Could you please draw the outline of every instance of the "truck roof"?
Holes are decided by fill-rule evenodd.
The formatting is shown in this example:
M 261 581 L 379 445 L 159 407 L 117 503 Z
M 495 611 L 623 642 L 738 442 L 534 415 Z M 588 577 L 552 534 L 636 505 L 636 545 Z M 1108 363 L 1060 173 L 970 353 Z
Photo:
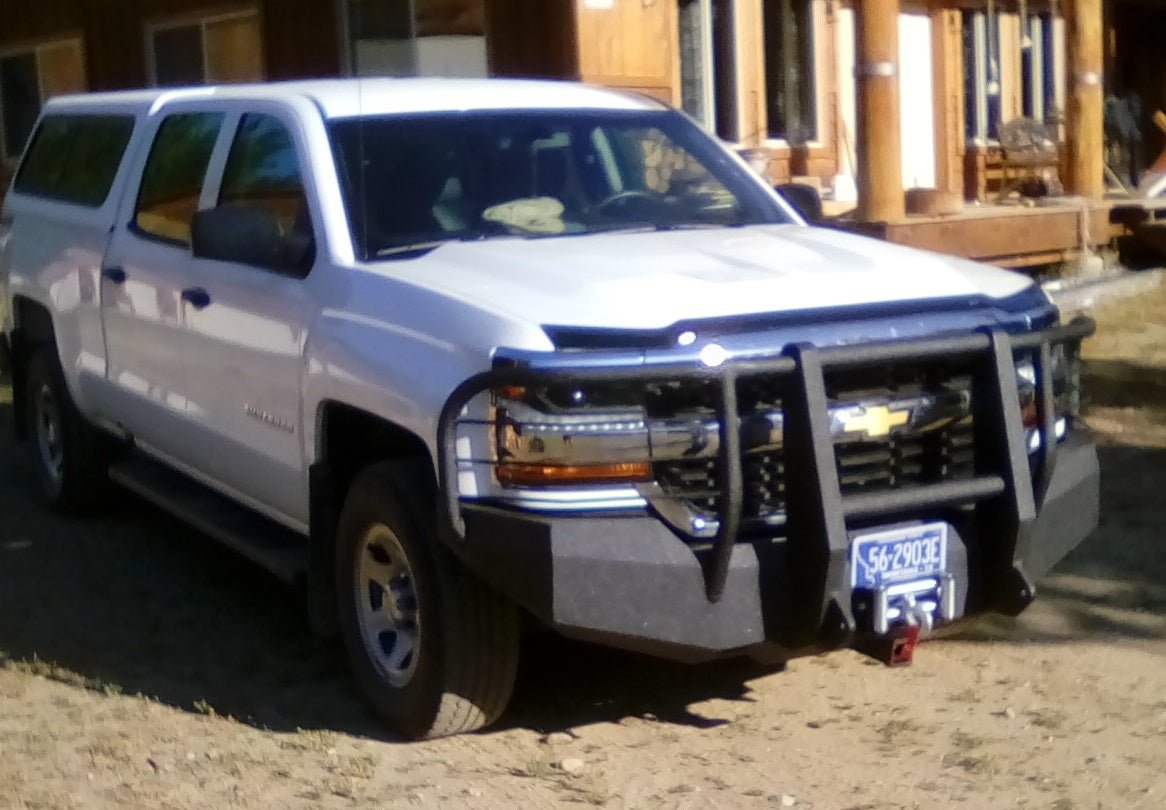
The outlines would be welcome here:
M 134 90 L 59 96 L 48 102 L 47 111 L 124 111 L 157 113 L 171 103 L 193 98 L 289 100 L 296 98 L 312 101 L 328 119 L 362 116 L 479 110 L 548 109 L 662 110 L 665 106 L 647 96 L 568 81 L 497 79 L 397 78 L 344 78 L 335 79 Z

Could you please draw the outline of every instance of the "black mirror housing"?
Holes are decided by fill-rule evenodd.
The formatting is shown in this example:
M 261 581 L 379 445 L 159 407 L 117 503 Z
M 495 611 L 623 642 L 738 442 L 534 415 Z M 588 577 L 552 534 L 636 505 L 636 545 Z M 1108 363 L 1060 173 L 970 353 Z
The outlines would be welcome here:
M 192 250 L 194 257 L 247 264 L 300 276 L 306 275 L 315 256 L 314 241 L 310 234 L 293 233 L 285 234 L 277 218 L 269 212 L 257 206 L 227 203 L 212 209 L 197 211 L 192 221 Z
M 823 217 L 823 211 L 821 198 L 817 189 L 812 186 L 801 183 L 787 183 L 776 186 L 775 190 L 809 223 L 815 223 L 821 221 Z

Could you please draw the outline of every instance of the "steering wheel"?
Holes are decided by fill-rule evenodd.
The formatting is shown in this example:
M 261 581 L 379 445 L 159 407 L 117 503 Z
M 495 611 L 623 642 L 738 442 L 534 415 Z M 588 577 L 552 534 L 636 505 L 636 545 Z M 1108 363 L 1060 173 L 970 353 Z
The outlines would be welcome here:
M 659 205 L 663 196 L 657 192 L 639 189 L 631 189 L 617 192 L 607 197 L 596 205 L 596 209 L 603 213 L 613 206 L 633 200 L 640 200 Z

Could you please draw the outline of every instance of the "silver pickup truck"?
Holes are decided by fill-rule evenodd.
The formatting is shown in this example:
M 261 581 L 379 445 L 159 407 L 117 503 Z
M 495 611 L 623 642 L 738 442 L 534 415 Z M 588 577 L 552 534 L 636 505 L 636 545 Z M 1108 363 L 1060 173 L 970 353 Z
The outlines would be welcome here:
M 1079 343 L 1093 328 L 1085 319 L 1066 324 L 1038 286 L 1022 275 L 806 225 L 783 198 L 684 115 L 643 97 L 567 83 L 418 80 L 343 80 L 58 97 L 44 109 L 0 213 L 0 288 L 17 426 L 50 506 L 74 515 L 101 507 L 112 482 L 153 501 L 306 591 L 313 627 L 342 632 L 359 687 L 394 730 L 413 738 L 461 732 L 494 722 L 510 699 L 525 620 L 580 638 L 690 661 L 740 653 L 768 660 L 850 646 L 879 647 L 889 661 L 909 660 L 915 641 L 939 625 L 983 611 L 1020 612 L 1035 596 L 1035 581 L 1097 525 L 1099 472 L 1094 448 L 1076 428 Z

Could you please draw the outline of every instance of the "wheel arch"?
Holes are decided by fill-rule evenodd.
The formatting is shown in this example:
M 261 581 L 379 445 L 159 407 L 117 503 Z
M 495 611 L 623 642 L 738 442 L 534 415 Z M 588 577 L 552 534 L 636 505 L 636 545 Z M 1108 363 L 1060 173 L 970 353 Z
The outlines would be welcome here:
M 334 582 L 334 548 L 336 527 L 341 507 L 355 477 L 370 465 L 391 460 L 422 460 L 431 477 L 421 484 L 436 488 L 436 474 L 431 454 L 425 441 L 414 432 L 370 411 L 338 401 L 326 400 L 320 404 L 317 415 L 315 460 L 309 468 L 310 518 L 310 560 L 308 578 L 308 596 L 309 616 L 313 629 L 322 634 L 331 635 L 337 631 L 336 606 Z

